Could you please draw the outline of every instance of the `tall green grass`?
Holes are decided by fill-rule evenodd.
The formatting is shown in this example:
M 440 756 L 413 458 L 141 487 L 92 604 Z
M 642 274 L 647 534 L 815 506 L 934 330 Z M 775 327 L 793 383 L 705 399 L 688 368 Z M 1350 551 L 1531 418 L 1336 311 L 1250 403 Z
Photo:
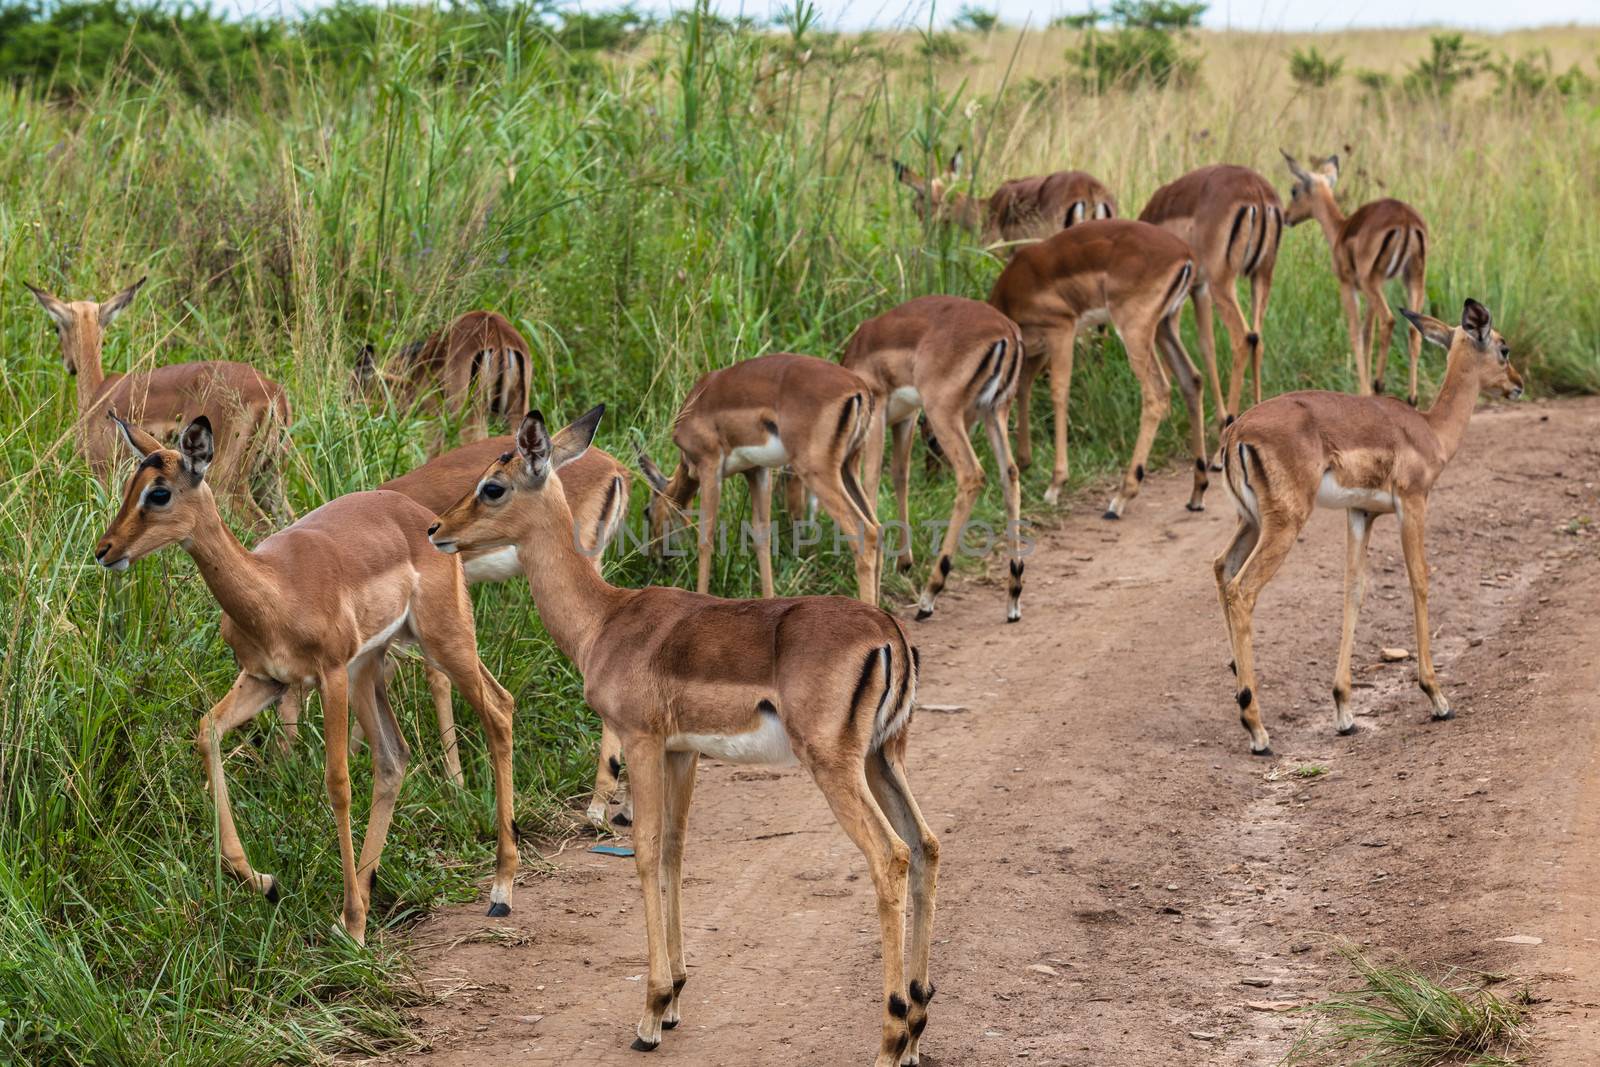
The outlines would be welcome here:
M 538 403 L 564 416 L 607 402 L 601 445 L 625 455 L 634 429 L 666 460 L 672 412 L 699 373 L 771 350 L 836 354 L 858 321 L 922 292 L 986 293 L 999 265 L 957 235 L 924 230 L 881 160 L 968 145 L 979 183 L 1072 164 L 1096 171 L 1117 189 L 1130 215 L 1159 182 L 1206 160 L 1252 161 L 1276 177 L 1279 142 L 1306 154 L 1353 140 L 1351 193 L 1410 197 L 1434 227 L 1430 301 L 1444 315 L 1472 294 L 1491 306 L 1536 388 L 1598 389 L 1596 177 L 1600 116 L 1579 106 L 1369 105 L 1354 97 L 1268 97 L 1246 83 L 1098 98 L 1018 88 L 976 95 L 948 68 L 885 59 L 896 51 L 741 32 L 689 13 L 628 57 L 591 64 L 519 37 L 478 53 L 444 48 L 426 11 L 376 17 L 369 61 L 348 71 L 306 62 L 243 77 L 223 105 L 193 103 L 179 75 L 139 68 L 57 104 L 47 84 L 0 90 L 0 695 L 0 1059 L 96 1064 L 292 1061 L 407 1042 L 401 1008 L 416 994 L 395 929 L 442 901 L 472 899 L 490 853 L 489 776 L 475 728 L 465 730 L 466 791 L 445 784 L 423 685 L 403 672 L 396 701 L 416 754 L 387 852 L 367 951 L 330 934 L 340 889 L 314 717 L 297 753 L 270 756 L 271 715 L 234 738 L 227 760 L 241 832 L 257 865 L 282 877 L 286 896 L 272 909 L 222 874 L 192 731 L 234 673 L 210 597 L 187 559 L 173 549 L 116 578 L 93 567 L 90 548 L 116 507 L 116 491 L 92 481 L 71 447 L 72 398 L 47 321 L 20 282 L 42 284 L 69 298 L 102 297 L 144 272 L 153 279 L 106 340 L 110 370 L 205 358 L 246 359 L 286 384 L 296 407 L 290 499 L 299 511 L 417 464 L 435 429 L 417 414 L 352 398 L 348 372 L 363 342 L 387 352 L 471 306 L 505 310 L 535 344 Z M 581 681 L 544 636 L 523 588 L 477 589 L 482 655 L 517 698 L 518 818 L 524 827 L 551 826 L 587 781 L 597 729 L 580 704 Z M 1290 233 L 1267 328 L 1267 390 L 1352 384 L 1326 251 L 1317 232 Z M 1138 391 L 1113 339 L 1079 359 L 1072 420 L 1075 474 L 1091 478 L 1125 457 L 1134 433 Z M 849 562 L 815 551 L 779 559 L 781 592 L 850 591 Z M 610 562 L 615 581 L 687 583 L 692 559 L 658 564 L 632 553 Z M 715 588 L 732 596 L 757 590 L 749 558 L 727 553 L 719 559 Z M 953 485 L 917 476 L 913 520 L 945 516 Z M 1181 441 L 1181 413 L 1162 433 L 1163 451 Z M 992 485 L 977 516 L 1003 514 Z M 1037 502 L 1048 449 L 1026 485 Z M 356 757 L 358 820 L 366 757 Z

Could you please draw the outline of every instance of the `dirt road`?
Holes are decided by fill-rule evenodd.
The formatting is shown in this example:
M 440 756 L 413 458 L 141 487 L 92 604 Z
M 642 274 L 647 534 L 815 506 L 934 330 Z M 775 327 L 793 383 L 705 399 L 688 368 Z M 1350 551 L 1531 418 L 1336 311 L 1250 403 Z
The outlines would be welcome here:
M 909 761 L 913 787 L 944 845 L 934 975 L 939 990 L 924 1043 L 924 1063 L 1092 1065 L 1275 1064 L 1302 1020 L 1245 1006 L 1248 1001 L 1308 1002 L 1346 978 L 1335 944 L 1529 978 L 1539 998 L 1537 1064 L 1600 1064 L 1600 617 L 1600 533 L 1577 520 L 1600 517 L 1600 401 L 1513 405 L 1481 412 L 1433 497 L 1428 535 L 1437 662 L 1457 720 L 1434 725 L 1410 664 L 1381 663 L 1381 646 L 1416 648 L 1396 522 L 1382 519 L 1372 542 L 1373 577 L 1357 643 L 1357 735 L 1335 736 L 1331 696 L 1342 588 L 1343 516 L 1321 511 L 1257 611 L 1261 698 L 1277 757 L 1251 758 L 1238 719 L 1209 562 L 1232 529 L 1232 506 L 1217 483 L 1203 515 L 1184 511 L 1188 472 L 1153 476 L 1123 522 L 1103 522 L 1091 496 L 1042 542 L 1029 566 L 1022 624 L 1003 626 L 1003 587 L 962 579 L 914 634 L 923 651 L 922 701 L 967 709 L 916 716 Z M 833 1065 L 869 1063 L 878 1024 L 877 930 L 866 868 L 803 773 L 705 765 L 696 798 L 684 893 L 690 977 L 682 1023 L 649 1062 L 626 1050 L 642 1000 L 644 946 L 633 862 L 589 854 L 575 841 L 546 870 L 525 872 L 511 921 L 485 920 L 480 905 L 443 912 L 414 931 L 423 982 L 440 999 L 420 1012 L 425 1064 Z M 1496 941 L 1513 934 L 1541 938 L 1537 946 Z

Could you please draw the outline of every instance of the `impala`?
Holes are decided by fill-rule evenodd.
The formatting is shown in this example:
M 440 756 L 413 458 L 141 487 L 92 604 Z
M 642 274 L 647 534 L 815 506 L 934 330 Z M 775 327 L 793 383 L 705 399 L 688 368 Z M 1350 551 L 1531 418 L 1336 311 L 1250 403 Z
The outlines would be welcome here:
M 985 199 L 957 191 L 962 169 L 962 152 L 959 148 L 950 158 L 944 178 L 924 178 L 899 161 L 893 163 L 896 180 L 915 191 L 914 208 L 923 220 L 960 226 L 977 234 L 985 247 L 1004 246 L 1008 257 L 1018 245 L 1049 237 L 1059 230 L 1087 220 L 1113 218 L 1116 214 L 1116 198 L 1094 175 L 1075 170 L 1006 181 Z
M 626 518 L 629 499 L 629 472 L 621 463 L 600 449 L 591 449 L 565 471 L 563 479 L 574 516 L 573 537 L 580 550 L 599 568 L 604 551 Z M 379 486 L 408 496 L 437 515 L 474 487 L 484 467 L 497 456 L 515 450 L 515 439 L 508 435 L 463 445 Z M 424 665 L 442 739 L 447 773 L 458 786 L 464 784 L 453 715 L 450 680 L 445 673 L 429 663 Z M 594 791 L 587 809 L 587 819 L 599 830 L 607 825 L 608 805 L 619 791 L 620 743 L 607 728 L 602 733 Z M 483 554 L 467 553 L 462 558 L 467 583 L 498 582 L 523 574 L 513 546 Z M 294 742 L 302 703 L 293 689 L 280 701 L 279 712 L 286 747 Z M 626 802 L 615 817 L 618 825 L 627 825 L 631 819 Z
M 1007 621 L 1019 621 L 1023 568 L 1020 543 L 1020 482 L 1010 447 L 1008 418 L 1024 358 L 1018 326 L 988 304 L 960 297 L 932 296 L 914 299 L 862 324 L 852 337 L 840 362 L 870 384 L 875 398 L 872 430 L 863 451 L 865 498 L 877 501 L 886 424 L 894 440 L 891 468 L 900 525 L 899 567 L 907 572 L 913 564 L 908 498 L 912 441 L 919 411 L 925 412 L 928 426 L 954 470 L 957 483 L 956 498 L 937 559 L 920 598 L 917 619 L 931 616 L 984 480 L 984 471 L 968 436 L 974 423 L 982 419 L 1004 488 L 1011 572 Z
M 1176 321 L 1196 279 L 1196 266 L 1187 243 L 1166 230 L 1144 222 L 1112 219 L 1082 223 L 1037 244 L 1020 248 L 996 281 L 989 302 L 1020 327 L 1025 354 L 1018 397 L 1018 456 L 1022 467 L 1031 462 L 1030 398 L 1033 381 L 1048 361 L 1054 414 L 1055 461 L 1046 503 L 1055 504 L 1068 473 L 1067 416 L 1076 332 L 1108 320 L 1122 337 L 1129 363 L 1141 386 L 1140 426 L 1127 472 L 1103 517 L 1116 520 L 1139 489 L 1155 435 L 1170 406 L 1169 370 L 1176 379 L 1188 409 L 1195 470 L 1189 510 L 1201 511 L 1207 483 L 1201 379 L 1179 340 Z
M 1397 199 L 1386 198 L 1364 204 L 1348 217 L 1340 210 L 1333 191 L 1340 173 L 1337 154 L 1314 162 L 1309 172 L 1285 151 L 1283 155 L 1295 181 L 1285 221 L 1292 226 L 1315 217 L 1329 245 L 1350 334 L 1360 393 L 1383 393 L 1384 375 L 1395 322 L 1383 292 L 1386 283 L 1402 276 L 1410 305 L 1420 309 L 1425 302 L 1427 227 L 1417 210 Z M 1409 403 L 1417 404 L 1417 376 L 1422 337 L 1414 332 L 1408 336 L 1409 374 Z M 1365 300 L 1364 316 L 1358 305 Z
M 1428 498 L 1433 485 L 1460 445 L 1480 391 L 1520 397 L 1523 380 L 1510 362 L 1510 347 L 1493 327 L 1488 309 L 1467 299 L 1459 328 L 1402 308 L 1402 312 L 1422 337 L 1448 350 L 1446 375 L 1433 407 L 1423 413 L 1395 399 L 1318 391 L 1282 394 L 1244 413 L 1223 435 L 1224 475 L 1240 516 L 1231 542 L 1213 565 L 1237 674 L 1237 701 L 1253 754 L 1270 755 L 1269 737 L 1262 724 L 1253 663 L 1251 620 L 1259 594 L 1283 562 L 1315 507 L 1345 509 L 1348 518 L 1343 626 L 1334 690 L 1336 730 L 1347 735 L 1356 729 L 1350 706 L 1352 645 L 1365 589 L 1367 544 L 1376 515 L 1397 514 L 1414 607 L 1419 685 L 1432 702 L 1435 720 L 1453 717 L 1431 661 L 1424 531 Z
M 634 848 L 644 901 L 648 963 L 644 1014 L 637 1025 L 634 1049 L 652 1050 L 680 1019 L 680 995 L 687 978 L 681 920 L 682 857 L 695 774 L 700 755 L 741 763 L 801 763 L 815 780 L 842 827 L 866 858 L 877 895 L 884 969 L 879 1067 L 915 1062 L 933 988 L 928 979 L 938 847 L 907 786 L 903 758 L 915 698 L 917 658 L 900 623 L 885 611 L 848 598 L 820 596 L 734 601 L 667 587 L 624 589 L 607 584 L 571 542 L 572 517 L 558 472 L 588 448 L 603 409 L 598 407 L 552 437 L 538 411 L 522 420 L 516 453 L 491 463 L 475 490 L 442 515 L 429 536 L 443 552 L 488 551 L 515 544 L 537 609 L 548 633 L 584 676 L 585 698 L 623 741 L 635 808 Z M 905 969 L 904 933 L 908 887 L 913 911 L 909 985 Z
M 110 481 L 118 448 L 116 429 L 104 416 L 113 408 L 163 440 L 173 438 L 189 419 L 204 414 L 214 427 L 217 449 L 211 480 L 233 510 L 262 526 L 291 520 L 282 490 L 282 468 L 291 418 L 289 401 L 283 388 L 244 363 L 224 361 L 203 361 L 161 366 L 147 372 L 105 374 L 102 361 L 103 331 L 128 307 L 147 279 L 141 278 L 105 302 L 83 301 L 64 302 L 42 288 L 27 286 L 57 327 L 65 370 L 75 378 L 79 417 L 76 429 L 77 444 L 99 480 Z M 252 480 L 260 486 L 253 494 Z
M 441 330 L 420 341 L 406 345 L 398 354 L 399 366 L 388 373 L 397 379 L 403 396 L 413 400 L 435 391 L 446 414 L 463 422 L 462 436 L 467 442 L 486 438 L 490 415 L 512 420 L 527 407 L 531 385 L 529 344 L 504 316 L 492 311 L 479 310 L 465 313 Z M 371 345 L 364 348 L 357 363 L 357 379 L 364 384 L 380 374 Z
M 673 437 L 681 458 L 669 480 L 641 450 L 638 461 L 654 492 L 647 513 L 653 539 L 664 539 L 671 532 L 671 510 L 682 510 L 699 494 L 698 592 L 709 592 L 722 478 L 742 473 L 749 483 L 762 596 L 774 595 L 771 555 L 771 470 L 787 464 L 849 539 L 855 558 L 859 598 L 876 604 L 879 527 L 872 498 L 864 494 L 855 474 L 860 454 L 869 434 L 873 405 L 870 387 L 858 375 L 836 364 L 808 355 L 775 352 L 705 374 L 690 391 L 674 422 Z
M 279 879 L 251 867 L 236 831 L 222 761 L 222 740 L 293 687 L 317 687 L 323 698 L 327 789 L 336 821 L 344 880 L 343 929 L 358 942 L 363 941 L 370 897 L 409 753 L 385 694 L 383 659 L 396 643 L 414 643 L 461 690 L 484 724 L 494 768 L 498 849 L 489 915 L 508 915 L 518 857 L 512 822 L 511 728 L 514 702 L 478 659 L 472 611 L 461 563 L 432 551 L 424 533 L 434 514 L 398 492 L 374 491 L 338 497 L 247 551 L 223 524 L 206 475 L 215 453 L 213 429 L 203 414 L 183 429 L 177 450 L 164 449 L 154 437 L 112 414 L 125 442 L 140 461 L 127 483 L 121 508 L 95 549 L 95 560 L 116 572 L 170 544 L 182 544 L 222 609 L 221 632 L 241 667 L 230 691 L 201 719 L 196 740 L 214 799 L 222 859 L 230 872 L 276 903 Z M 373 801 L 359 861 L 352 845 L 347 735 L 351 707 L 373 749 Z
M 1212 387 L 1219 429 L 1240 410 L 1245 371 L 1252 373 L 1255 404 L 1261 402 L 1263 348 L 1262 329 L 1285 217 L 1279 198 L 1268 180 L 1248 167 L 1217 164 L 1196 169 L 1157 189 L 1139 217 L 1181 237 L 1193 251 L 1199 283 L 1191 287 L 1199 343 Z M 1213 328 L 1213 302 L 1219 310 L 1232 350 L 1227 398 L 1222 395 Z M 1248 328 L 1237 299 L 1236 282 L 1247 277 L 1251 291 L 1251 321 Z

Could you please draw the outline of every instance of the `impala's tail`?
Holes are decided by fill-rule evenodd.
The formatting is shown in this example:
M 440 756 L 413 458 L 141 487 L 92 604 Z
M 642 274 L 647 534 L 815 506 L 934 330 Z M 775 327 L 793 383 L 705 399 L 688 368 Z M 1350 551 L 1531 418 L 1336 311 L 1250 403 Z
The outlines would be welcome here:
M 918 650 L 910 644 L 898 620 L 893 620 L 894 636 L 883 644 L 868 650 L 852 699 L 851 718 L 866 705 L 873 707 L 873 728 L 868 752 L 877 752 L 903 732 L 914 709 L 920 656 Z

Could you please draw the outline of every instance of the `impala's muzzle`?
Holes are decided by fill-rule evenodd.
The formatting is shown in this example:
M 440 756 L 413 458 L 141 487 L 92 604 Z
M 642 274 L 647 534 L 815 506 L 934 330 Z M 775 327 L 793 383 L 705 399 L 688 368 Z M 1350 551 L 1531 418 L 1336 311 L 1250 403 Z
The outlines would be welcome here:
M 124 550 L 118 548 L 113 539 L 108 536 L 102 539 L 98 544 L 94 553 L 94 557 L 101 566 L 113 571 L 122 572 L 128 569 L 132 561 Z

